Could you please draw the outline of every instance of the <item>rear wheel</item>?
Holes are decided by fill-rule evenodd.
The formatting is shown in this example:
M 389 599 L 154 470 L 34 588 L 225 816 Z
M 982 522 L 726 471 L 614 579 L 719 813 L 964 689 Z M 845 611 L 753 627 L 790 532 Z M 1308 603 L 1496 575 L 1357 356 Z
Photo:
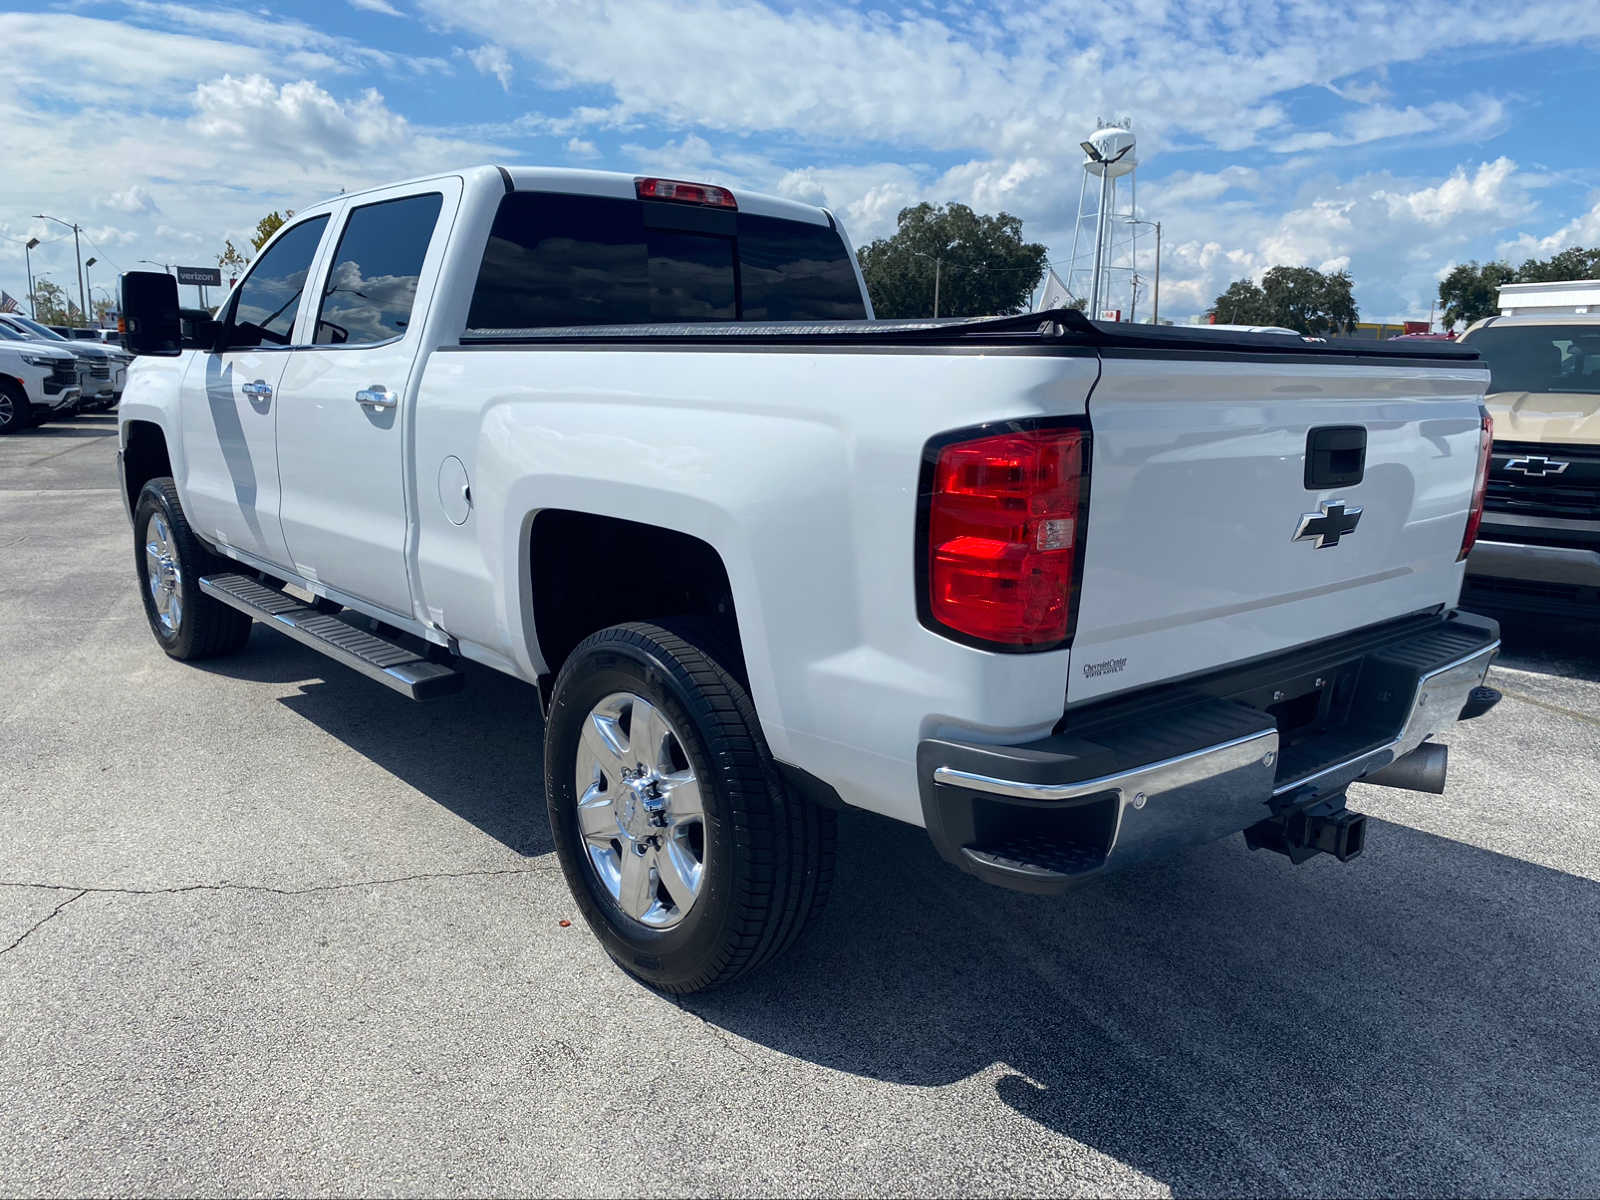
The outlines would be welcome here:
M 7 434 L 30 427 L 33 422 L 32 407 L 28 400 L 24 391 L 12 380 L 0 380 L 0 435 Z
M 194 536 L 181 509 L 173 479 L 164 477 L 150 480 L 141 491 L 134 511 L 135 559 L 141 594 L 153 634 L 168 655 L 181 660 L 195 660 L 235 652 L 247 642 L 252 622 L 249 617 L 203 593 L 198 585 L 200 577 L 223 566 Z
M 582 642 L 567 660 L 556 683 L 546 728 L 545 785 L 555 844 L 570 888 L 588 923 L 613 958 L 627 971 L 661 989 L 682 994 L 715 987 L 758 967 L 786 949 L 823 905 L 832 881 L 835 815 L 786 792 L 766 745 L 749 698 L 737 680 L 699 646 L 656 625 L 634 623 L 605 629 Z

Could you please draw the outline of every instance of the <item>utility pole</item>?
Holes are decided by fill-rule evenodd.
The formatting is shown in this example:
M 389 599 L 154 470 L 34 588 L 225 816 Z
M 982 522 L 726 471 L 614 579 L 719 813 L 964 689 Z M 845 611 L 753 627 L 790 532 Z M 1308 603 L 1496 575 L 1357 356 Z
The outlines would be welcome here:
M 1151 225 L 1154 229 L 1156 238 L 1154 285 L 1152 295 L 1152 324 L 1159 324 L 1159 291 L 1162 237 L 1161 223 L 1127 216 L 1126 222 L 1133 226 L 1144 225 Z
M 30 237 L 25 244 L 25 257 L 29 286 L 29 300 L 30 318 L 37 320 L 34 277 L 31 268 L 31 250 L 40 244 L 40 240 L 35 237 Z
M 1159 294 L 1162 230 L 1159 220 L 1155 225 L 1156 248 L 1154 284 L 1152 306 L 1152 324 L 1159 325 Z
M 78 280 L 80 287 L 80 308 L 81 312 L 87 312 L 87 291 L 85 283 L 79 236 L 81 227 L 74 222 L 68 222 L 60 218 L 44 214 L 34 214 L 35 219 L 49 219 L 72 229 L 74 235 L 75 255 L 78 273 Z

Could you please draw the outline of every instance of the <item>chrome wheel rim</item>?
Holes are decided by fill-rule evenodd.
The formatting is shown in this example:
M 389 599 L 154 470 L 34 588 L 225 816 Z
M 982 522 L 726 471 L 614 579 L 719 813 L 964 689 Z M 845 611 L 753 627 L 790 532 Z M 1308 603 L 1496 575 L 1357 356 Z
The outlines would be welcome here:
M 162 513 L 154 512 L 148 520 L 145 528 L 144 549 L 147 583 L 157 619 L 165 632 L 175 635 L 181 627 L 183 612 L 181 589 L 182 577 L 169 524 Z
M 584 717 L 576 760 L 577 823 L 586 859 L 599 882 L 627 916 L 655 929 L 671 928 L 683 920 L 698 899 L 705 878 L 707 839 L 701 791 L 679 732 L 658 708 L 634 693 L 618 692 L 604 698 Z
M 16 418 L 16 409 L 12 397 L 7 393 L 0 390 L 0 429 L 8 429 Z

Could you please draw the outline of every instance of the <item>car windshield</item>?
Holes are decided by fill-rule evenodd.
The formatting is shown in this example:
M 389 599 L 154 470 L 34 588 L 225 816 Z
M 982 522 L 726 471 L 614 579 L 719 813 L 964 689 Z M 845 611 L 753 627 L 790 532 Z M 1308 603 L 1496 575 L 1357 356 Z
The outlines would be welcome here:
M 1490 392 L 1600 393 L 1600 326 L 1491 325 L 1473 334 L 1465 343 L 1478 351 L 1491 370 Z
M 27 340 L 23 336 L 4 324 L 0 324 L 0 339 L 11 340 Z
M 36 336 L 47 340 L 64 341 L 68 340 L 47 327 L 27 318 L 12 313 L 10 320 L 32 332 Z

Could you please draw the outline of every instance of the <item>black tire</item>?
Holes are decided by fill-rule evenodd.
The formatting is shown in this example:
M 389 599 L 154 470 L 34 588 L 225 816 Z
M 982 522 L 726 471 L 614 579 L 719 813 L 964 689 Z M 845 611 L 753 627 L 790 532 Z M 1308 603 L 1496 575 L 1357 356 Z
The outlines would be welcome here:
M 34 415 L 33 408 L 20 386 L 10 379 L 2 379 L 0 383 L 0 436 L 29 428 L 34 424 Z
M 198 580 L 205 574 L 229 569 L 224 561 L 211 553 L 194 535 L 182 511 L 173 479 L 161 476 L 144 484 L 134 509 L 134 552 L 140 592 L 153 634 L 167 655 L 180 660 L 193 661 L 233 653 L 248 641 L 252 623 L 248 616 L 201 592 Z M 182 605 L 176 628 L 167 628 L 160 616 L 150 582 L 150 568 L 145 539 L 153 515 L 159 514 L 168 529 L 168 544 L 178 577 L 175 592 Z
M 556 681 L 546 727 L 545 788 L 555 847 L 572 894 L 591 929 L 620 967 L 656 988 L 681 995 L 720 986 L 764 964 L 789 947 L 824 905 L 833 881 L 837 815 L 788 792 L 782 783 L 745 688 L 701 647 L 658 625 L 633 623 L 607 628 L 587 638 L 569 656 Z M 595 705 L 618 690 L 634 693 L 656 706 L 672 725 L 698 781 L 704 810 L 705 863 L 700 892 L 677 926 L 658 930 L 629 917 L 603 885 L 589 861 L 578 825 L 575 772 L 581 731 Z

